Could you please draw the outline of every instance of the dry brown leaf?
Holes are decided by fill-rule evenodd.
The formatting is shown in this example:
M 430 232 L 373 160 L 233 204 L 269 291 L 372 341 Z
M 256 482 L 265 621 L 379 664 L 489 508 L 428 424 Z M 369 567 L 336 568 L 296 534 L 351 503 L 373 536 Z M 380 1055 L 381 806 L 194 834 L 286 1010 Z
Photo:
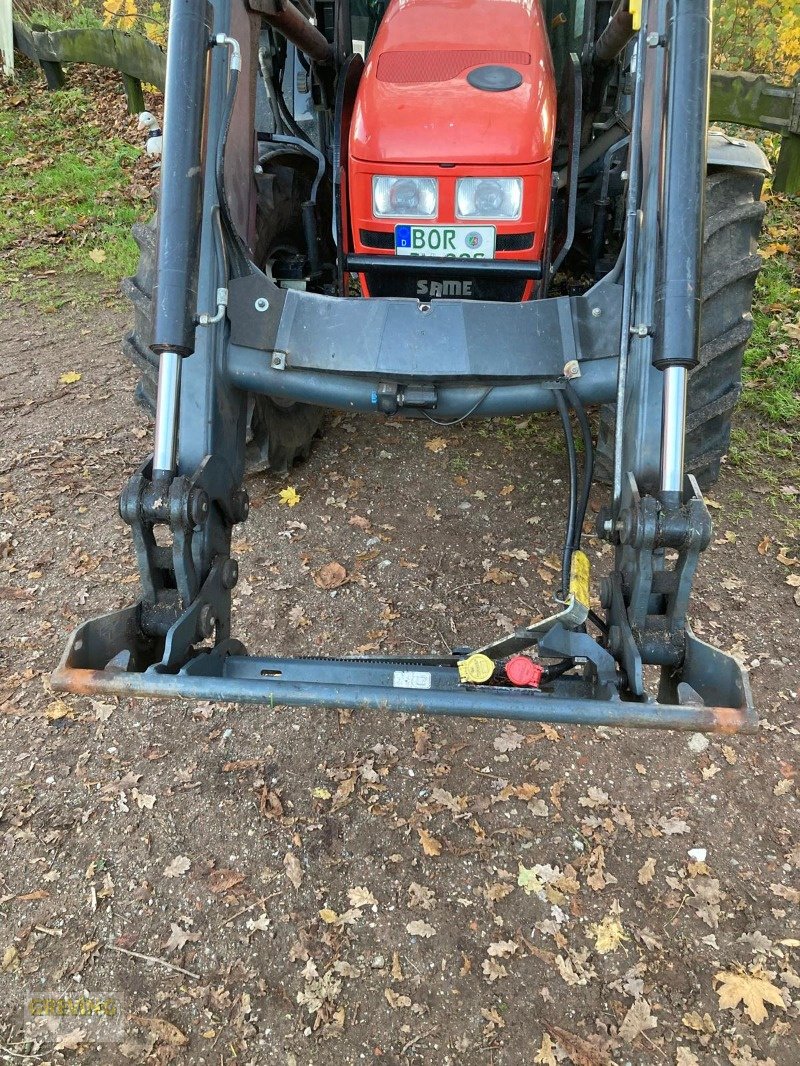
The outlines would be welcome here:
M 340 587 L 348 581 L 348 576 L 344 567 L 339 563 L 334 561 L 324 565 L 317 570 L 313 572 L 312 576 L 315 584 L 319 588 L 325 590 L 331 590 Z
M 626 1043 L 632 1044 L 643 1032 L 657 1026 L 657 1020 L 653 1015 L 646 999 L 640 998 L 630 1007 L 619 1029 L 619 1037 Z
M 196 942 L 200 940 L 200 934 L 189 932 L 177 924 L 171 921 L 170 926 L 171 931 L 170 935 L 164 946 L 165 952 L 168 954 L 176 950 L 181 950 L 188 942 Z
M 544 1064 L 544 1066 L 558 1066 L 554 1053 L 554 1047 L 550 1035 L 545 1032 L 542 1037 L 541 1044 L 533 1060 L 537 1064 Z
M 498 980 L 508 976 L 508 972 L 504 966 L 493 959 L 485 959 L 482 964 L 482 971 L 486 979 L 489 983 L 493 983 Z
M 596 951 L 601 954 L 607 954 L 617 949 L 622 943 L 630 938 L 617 918 L 612 915 L 606 915 L 600 923 L 589 925 L 588 934 L 594 938 Z
M 410 910 L 418 907 L 424 910 L 429 910 L 434 906 L 436 899 L 434 891 L 427 887 L 421 885 L 416 882 L 412 882 L 408 889 L 408 895 L 407 904 Z
M 433 453 L 438 453 L 446 449 L 448 445 L 446 439 L 442 437 L 437 437 L 429 440 L 425 443 L 424 447 Z
M 191 860 L 185 856 L 176 856 L 167 866 L 163 871 L 163 875 L 168 878 L 176 878 L 187 873 L 191 866 Z
M 245 879 L 243 874 L 228 868 L 221 869 L 212 871 L 209 877 L 209 888 L 212 893 L 217 894 L 223 893 L 240 884 Z
M 303 873 L 301 865 L 296 855 L 291 851 L 286 853 L 284 860 L 285 874 L 295 889 L 299 889 L 301 883 L 303 878 Z
M 510 957 L 516 953 L 518 949 L 517 943 L 512 940 L 507 940 L 490 943 L 487 950 L 488 955 L 492 957 L 505 958 Z
M 435 928 L 423 920 L 418 919 L 407 923 L 406 930 L 410 935 L 425 938 L 429 938 L 436 934 Z
M 653 880 L 656 864 L 656 859 L 649 856 L 638 872 L 637 878 L 640 885 L 647 885 Z
M 427 830 L 422 827 L 417 830 L 424 853 L 429 856 L 440 856 L 442 849 L 442 843 Z
M 348 897 L 351 907 L 355 908 L 371 906 L 377 905 L 378 901 L 367 887 L 362 886 L 353 888 L 348 890 Z
M 740 970 L 718 972 L 714 979 L 721 984 L 717 991 L 720 1009 L 735 1009 L 741 1001 L 745 1011 L 754 1024 L 761 1024 L 767 1017 L 765 1002 L 784 1010 L 785 1005 L 777 987 L 771 983 L 766 972 L 760 968 L 756 968 L 750 973 Z
M 393 1009 L 408 1008 L 412 1006 L 412 1001 L 408 996 L 396 993 L 392 988 L 385 988 L 384 994 L 387 1001 Z
M 189 1042 L 188 1037 L 172 1023 L 162 1018 L 143 1015 L 135 1015 L 130 1019 L 137 1025 L 152 1032 L 159 1040 L 173 1046 L 186 1046 Z
M 552 1024 L 548 1024 L 547 1028 L 550 1034 L 568 1056 L 573 1066 L 614 1066 L 614 1062 L 608 1053 L 594 1044 L 570 1032 Z
M 87 1030 L 79 1028 L 71 1030 L 59 1038 L 54 1048 L 55 1051 L 76 1051 L 87 1042 Z

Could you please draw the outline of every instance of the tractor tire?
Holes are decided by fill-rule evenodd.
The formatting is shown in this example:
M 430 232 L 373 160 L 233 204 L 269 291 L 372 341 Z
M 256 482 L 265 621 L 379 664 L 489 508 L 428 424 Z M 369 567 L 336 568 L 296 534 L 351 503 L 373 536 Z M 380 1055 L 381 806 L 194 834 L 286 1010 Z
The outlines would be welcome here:
M 729 450 L 733 412 L 742 390 L 743 356 L 753 328 L 751 313 L 753 290 L 761 265 L 757 244 L 766 207 L 760 199 L 763 176 L 755 171 L 716 169 L 707 174 L 702 283 L 702 309 L 699 363 L 689 374 L 685 458 L 687 472 L 694 474 L 701 488 L 708 488 L 718 480 L 721 462 Z M 615 406 L 606 404 L 601 409 L 595 470 L 597 480 L 612 481 L 614 446 Z
M 323 408 L 303 403 L 284 403 L 263 395 L 251 395 L 248 404 L 248 428 L 246 450 L 246 476 L 267 470 L 276 475 L 284 475 L 295 463 L 308 458 L 314 438 L 320 434 L 325 412 Z M 136 275 L 122 280 L 122 291 L 131 301 L 134 311 L 133 327 L 123 338 L 123 354 L 132 361 L 141 374 L 135 390 L 135 400 L 151 413 L 155 412 L 158 369 L 158 358 L 149 348 L 152 331 L 152 297 L 155 281 L 158 215 L 158 197 L 156 193 L 156 211 L 148 221 L 134 225 L 132 232 L 140 253 Z M 303 248 L 301 205 L 304 199 L 303 178 L 292 168 L 280 166 L 262 182 L 262 194 L 259 207 L 256 261 L 263 264 L 279 249 Z

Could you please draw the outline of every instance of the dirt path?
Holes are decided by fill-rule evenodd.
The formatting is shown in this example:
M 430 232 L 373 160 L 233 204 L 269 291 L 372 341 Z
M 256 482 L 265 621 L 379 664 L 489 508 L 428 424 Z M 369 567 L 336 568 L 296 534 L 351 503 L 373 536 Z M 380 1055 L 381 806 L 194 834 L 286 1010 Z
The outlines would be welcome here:
M 0 1017 L 5 1061 L 165 1062 L 523 1064 L 800 1063 L 798 932 L 800 845 L 796 784 L 800 639 L 791 575 L 800 547 L 785 532 L 797 489 L 773 497 L 729 470 L 713 495 L 716 532 L 695 590 L 694 627 L 707 639 L 744 656 L 763 722 L 757 737 L 732 739 L 518 726 L 316 711 L 57 698 L 46 681 L 69 630 L 82 619 L 129 602 L 137 593 L 132 551 L 115 509 L 122 480 L 149 446 L 146 418 L 129 403 L 134 375 L 118 363 L 119 312 L 100 309 L 44 317 L 17 309 L 2 322 L 0 494 L 0 738 L 3 746 Z M 237 589 L 238 632 L 250 648 L 326 654 L 379 650 L 414 654 L 482 641 L 548 608 L 562 521 L 565 467 L 549 419 L 452 429 L 339 418 L 292 483 L 302 498 L 294 509 L 278 503 L 279 482 L 251 482 L 252 516 L 236 537 L 243 578 Z M 115 1008 L 115 1016 L 60 1020 L 61 1050 L 23 1040 L 22 1007 L 34 997 L 74 998 L 82 992 Z M 333 592 L 317 589 L 312 572 L 332 560 L 343 564 L 352 580 Z M 719 999 L 716 989 L 750 995 L 749 1015 Z

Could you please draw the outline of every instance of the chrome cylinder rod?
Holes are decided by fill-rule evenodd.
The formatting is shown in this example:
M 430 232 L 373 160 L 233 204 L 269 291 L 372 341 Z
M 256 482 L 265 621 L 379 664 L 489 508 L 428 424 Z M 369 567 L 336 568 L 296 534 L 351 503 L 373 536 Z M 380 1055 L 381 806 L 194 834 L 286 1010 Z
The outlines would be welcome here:
M 674 365 L 664 369 L 664 378 L 661 447 L 660 489 L 662 494 L 681 494 L 683 488 L 687 390 L 687 380 L 688 372 L 686 366 Z
M 177 462 L 177 449 L 178 419 L 182 357 L 174 351 L 166 351 L 160 354 L 155 422 L 153 474 L 175 474 Z

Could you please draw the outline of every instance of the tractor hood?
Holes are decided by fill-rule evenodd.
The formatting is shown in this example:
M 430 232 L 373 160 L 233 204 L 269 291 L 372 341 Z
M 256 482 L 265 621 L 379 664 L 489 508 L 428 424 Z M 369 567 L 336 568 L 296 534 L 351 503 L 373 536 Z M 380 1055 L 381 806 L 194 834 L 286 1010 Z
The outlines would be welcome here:
M 542 162 L 551 157 L 556 113 L 556 97 L 551 56 L 539 0 L 392 0 L 377 34 L 360 83 L 350 133 L 350 156 L 366 162 L 408 164 L 516 165 Z

